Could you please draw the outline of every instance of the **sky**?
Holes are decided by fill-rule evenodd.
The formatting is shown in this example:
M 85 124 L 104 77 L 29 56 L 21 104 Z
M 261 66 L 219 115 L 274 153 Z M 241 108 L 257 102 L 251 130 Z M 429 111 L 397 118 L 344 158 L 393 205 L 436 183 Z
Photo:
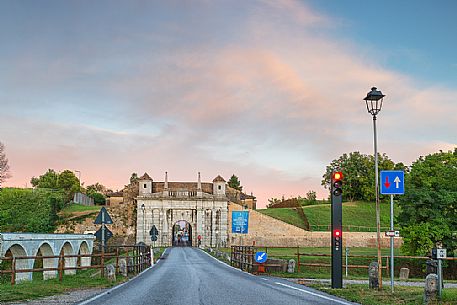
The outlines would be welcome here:
M 80 171 L 82 182 L 87 185 L 97 182 L 115 190 L 127 185 L 131 173 L 147 173 L 156 181 L 163 181 L 166 170 L 170 181 L 196 181 L 199 171 L 203 181 L 212 181 L 218 174 L 228 180 L 233 173 L 238 176 L 245 192 L 257 196 L 259 207 L 265 206 L 270 198 L 304 196 L 310 190 L 316 191 L 320 199 L 329 193 L 320 185 L 326 165 L 344 153 L 359 151 L 365 154 L 373 154 L 373 124 L 362 100 L 374 85 L 386 95 L 377 123 L 379 152 L 387 154 L 393 161 L 409 165 L 420 156 L 457 147 L 457 34 L 457 1 L 354 1 L 295 1 L 291 0 L 263 1 L 101 1 L 64 1 L 2 0 L 0 4 L 0 141 L 5 144 L 12 176 L 4 186 L 30 187 L 30 177 L 42 175 L 47 169 Z

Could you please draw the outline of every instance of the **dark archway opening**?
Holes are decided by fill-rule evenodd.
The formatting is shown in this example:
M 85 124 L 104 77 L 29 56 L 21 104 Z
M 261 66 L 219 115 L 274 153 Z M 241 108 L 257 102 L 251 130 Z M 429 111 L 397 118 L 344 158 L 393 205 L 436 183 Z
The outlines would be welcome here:
M 175 246 L 180 246 L 184 247 L 188 246 L 191 247 L 192 245 L 192 228 L 191 224 L 186 221 L 182 220 L 176 222 L 173 226 L 172 239 L 172 245 Z

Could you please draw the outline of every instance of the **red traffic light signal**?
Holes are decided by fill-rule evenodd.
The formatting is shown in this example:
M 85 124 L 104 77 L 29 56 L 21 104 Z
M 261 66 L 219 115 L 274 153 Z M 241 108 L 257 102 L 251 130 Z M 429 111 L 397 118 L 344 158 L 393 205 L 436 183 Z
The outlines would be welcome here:
M 335 229 L 333 232 L 334 237 L 340 238 L 342 233 L 340 229 Z
M 343 177 L 343 173 L 341 172 L 334 172 L 333 175 L 333 181 L 337 181 L 342 180 Z

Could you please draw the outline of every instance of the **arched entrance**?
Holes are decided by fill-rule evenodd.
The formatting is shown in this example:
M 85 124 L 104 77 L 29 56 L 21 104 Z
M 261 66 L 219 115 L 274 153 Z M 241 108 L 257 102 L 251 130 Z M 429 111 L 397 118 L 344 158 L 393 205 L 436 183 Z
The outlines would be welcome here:
M 176 222 L 173 226 L 172 235 L 172 245 L 175 246 L 192 246 L 192 227 L 190 223 L 184 220 L 181 220 Z

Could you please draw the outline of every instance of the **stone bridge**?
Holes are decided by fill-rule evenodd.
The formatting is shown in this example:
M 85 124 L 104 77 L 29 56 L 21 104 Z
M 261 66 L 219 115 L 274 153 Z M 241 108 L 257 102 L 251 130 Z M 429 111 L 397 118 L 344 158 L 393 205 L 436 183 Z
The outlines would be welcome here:
M 87 234 L 46 234 L 24 233 L 0 233 L 0 263 L 2 257 L 6 257 L 43 256 L 75 255 L 82 254 L 92 254 L 95 236 Z M 91 262 L 91 257 L 64 257 L 64 267 L 90 266 Z M 33 269 L 35 262 L 35 258 L 20 258 L 16 260 L 16 270 Z M 59 257 L 53 258 L 42 258 L 43 268 L 58 268 Z M 32 272 L 18 272 L 16 275 L 16 281 L 32 280 Z M 57 269 L 50 271 L 43 271 L 43 280 L 57 277 Z M 76 274 L 76 269 L 64 270 L 64 274 Z

